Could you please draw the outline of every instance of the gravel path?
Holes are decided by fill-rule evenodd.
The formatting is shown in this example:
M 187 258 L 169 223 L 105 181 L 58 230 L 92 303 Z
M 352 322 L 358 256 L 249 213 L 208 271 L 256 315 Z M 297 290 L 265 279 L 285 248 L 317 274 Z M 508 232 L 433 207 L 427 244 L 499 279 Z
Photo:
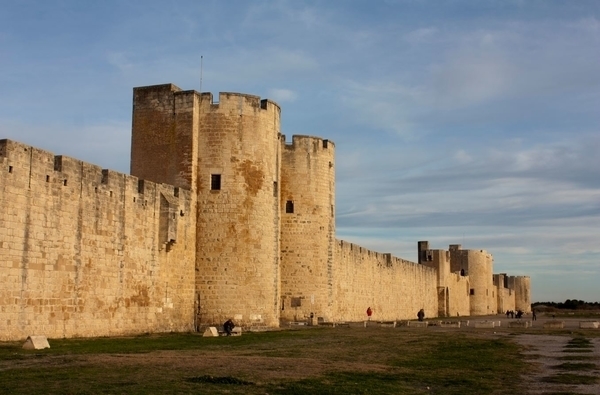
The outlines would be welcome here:
M 561 336 L 524 334 L 516 337 L 515 341 L 526 348 L 525 354 L 529 362 L 536 364 L 539 368 L 534 374 L 524 378 L 528 384 L 529 394 L 591 394 L 596 395 L 600 394 L 600 379 L 594 384 L 581 384 L 577 385 L 552 383 L 546 381 L 563 374 L 571 374 L 581 376 L 591 376 L 596 378 L 600 377 L 600 338 L 587 338 L 594 348 L 570 348 L 566 347 L 573 338 L 569 336 Z M 576 370 L 561 368 L 560 365 L 565 364 L 594 364 L 595 368 L 580 369 Z M 574 359 L 565 360 L 565 357 Z

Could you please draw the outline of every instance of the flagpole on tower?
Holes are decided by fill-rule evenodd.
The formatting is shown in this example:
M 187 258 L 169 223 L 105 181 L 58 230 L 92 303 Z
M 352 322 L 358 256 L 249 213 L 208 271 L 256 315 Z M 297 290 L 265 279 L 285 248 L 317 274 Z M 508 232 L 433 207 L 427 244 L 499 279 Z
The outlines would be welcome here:
M 203 57 L 201 54 L 201 62 L 200 79 L 200 94 L 202 94 L 202 86 L 203 70 Z

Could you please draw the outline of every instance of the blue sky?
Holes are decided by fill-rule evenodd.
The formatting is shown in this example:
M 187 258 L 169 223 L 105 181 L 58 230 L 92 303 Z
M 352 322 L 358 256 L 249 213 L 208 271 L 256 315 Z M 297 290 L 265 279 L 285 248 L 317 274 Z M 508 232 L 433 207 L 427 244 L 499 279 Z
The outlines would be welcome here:
M 203 55 L 202 91 L 230 91 L 248 93 L 275 100 L 282 106 L 282 132 L 290 139 L 293 134 L 318 135 L 336 142 L 337 208 L 337 238 L 415 261 L 417 240 L 429 240 L 432 248 L 447 249 L 449 244 L 462 244 L 465 249 L 486 249 L 494 255 L 494 272 L 532 276 L 533 301 L 600 300 L 600 7 L 599 1 L 421 1 L 417 0 L 349 1 L 84 1 L 0 0 L 0 138 L 9 138 L 126 173 L 129 169 L 132 87 L 172 82 L 184 89 L 200 90 L 200 59 Z

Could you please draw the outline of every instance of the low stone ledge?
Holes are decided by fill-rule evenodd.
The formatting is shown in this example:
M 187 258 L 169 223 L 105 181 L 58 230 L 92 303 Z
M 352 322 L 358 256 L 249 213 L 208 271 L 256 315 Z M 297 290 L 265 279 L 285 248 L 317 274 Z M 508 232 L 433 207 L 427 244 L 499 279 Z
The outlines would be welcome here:
M 288 322 L 288 324 L 289 327 L 300 326 L 307 326 L 308 324 L 307 322 L 301 321 L 300 322 L 296 321 L 292 321 Z
M 350 327 L 350 323 L 345 322 L 341 321 L 340 322 L 326 321 L 321 321 L 323 322 L 318 322 L 319 327 L 320 326 L 337 327 Z
M 531 323 L 528 321 L 511 321 L 508 323 L 508 327 L 511 328 L 527 328 L 531 327 Z
M 500 325 L 500 321 L 475 321 L 474 323 L 474 327 L 477 328 L 492 328 L 499 327 Z
M 556 320 L 552 320 L 544 323 L 543 327 L 547 329 L 563 329 L 564 327 L 564 321 Z
M 424 321 L 408 321 L 407 324 L 408 327 L 425 328 L 428 326 L 428 322 Z
M 580 321 L 579 326 L 580 329 L 597 329 L 600 327 L 600 323 L 597 321 Z
M 378 324 L 381 327 L 388 327 L 395 328 L 396 326 L 396 321 L 379 321 Z
M 460 328 L 461 326 L 461 322 L 459 321 L 439 321 L 439 323 L 438 325 L 443 328 Z

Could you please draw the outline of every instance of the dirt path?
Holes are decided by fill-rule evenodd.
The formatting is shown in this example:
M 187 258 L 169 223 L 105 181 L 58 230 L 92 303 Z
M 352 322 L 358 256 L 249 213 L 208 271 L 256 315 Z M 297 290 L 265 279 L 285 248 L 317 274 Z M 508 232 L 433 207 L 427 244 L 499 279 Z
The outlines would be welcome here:
M 535 335 L 523 334 L 518 336 L 514 339 L 526 349 L 525 354 L 530 362 L 536 364 L 539 368 L 535 373 L 524 378 L 528 385 L 530 395 L 540 394 L 558 393 L 571 394 L 591 394 L 596 395 L 600 394 L 600 380 L 593 384 L 575 384 L 557 383 L 548 381 L 581 381 L 581 376 L 585 376 L 598 378 L 600 374 L 600 338 L 588 338 L 592 347 L 582 348 L 571 348 L 567 347 L 574 337 L 567 336 Z

